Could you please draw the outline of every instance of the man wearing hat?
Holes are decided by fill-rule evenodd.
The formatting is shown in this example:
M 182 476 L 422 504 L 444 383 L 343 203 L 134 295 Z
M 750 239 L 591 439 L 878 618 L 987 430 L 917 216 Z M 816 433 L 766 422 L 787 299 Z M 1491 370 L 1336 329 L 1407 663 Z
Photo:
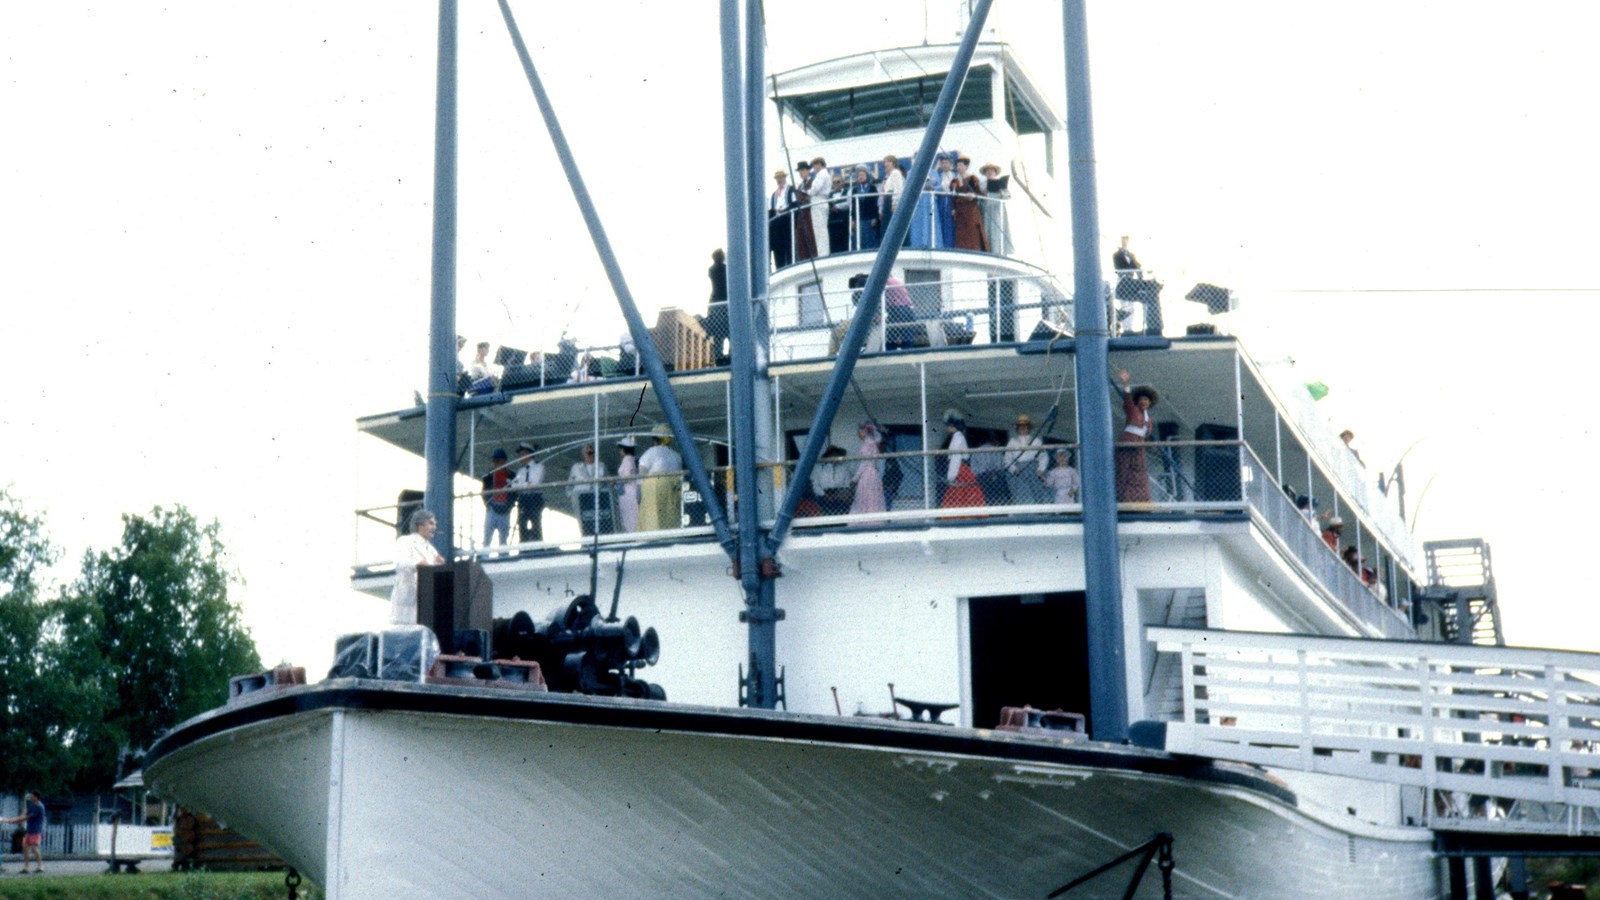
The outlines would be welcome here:
M 793 258 L 792 238 L 793 234 L 791 209 L 796 205 L 796 191 L 787 183 L 788 173 L 781 169 L 772 173 L 777 187 L 769 197 L 769 245 L 776 269 L 788 266 Z
M 1004 455 L 1005 472 L 1013 504 L 1019 505 L 1051 502 L 1048 488 L 1043 480 L 1048 460 L 1046 454 L 1042 451 L 1040 438 L 1033 433 L 1033 422 L 1029 416 L 1023 414 L 1018 416 L 1014 426 L 1014 435 L 1007 443 L 1008 450 Z
M 536 447 L 530 441 L 518 444 L 517 468 L 509 484 L 514 490 L 517 513 L 517 531 L 520 543 L 542 541 L 542 515 L 545 505 L 544 493 L 539 487 L 544 481 L 544 466 L 533 458 Z
M 639 531 L 649 531 L 677 528 L 682 526 L 681 491 L 683 459 L 670 445 L 672 434 L 670 427 L 661 423 L 652 430 L 657 444 L 647 450 L 639 457 L 638 468 L 642 477 L 639 516 Z
M 790 216 L 794 233 L 795 262 L 817 257 L 817 245 L 812 216 L 807 207 L 812 198 L 809 192 L 812 179 L 811 162 L 802 159 L 796 166 L 796 186 L 794 194 L 794 207 L 791 211 Z M 826 195 L 822 200 L 826 209 Z M 822 231 L 826 237 L 826 228 Z
M 822 257 L 829 255 L 832 250 L 829 238 L 829 222 L 830 200 L 835 187 L 833 175 L 828 168 L 824 158 L 819 157 L 811 161 L 809 177 L 805 189 L 810 199 L 810 220 L 815 241 L 816 255 Z
M 482 479 L 483 491 L 482 497 L 486 507 L 483 547 L 491 546 L 494 536 L 498 534 L 502 545 L 509 543 L 510 515 L 513 505 L 512 494 L 510 490 L 511 473 L 507 464 L 508 455 L 504 449 L 496 449 L 492 455 L 490 472 Z

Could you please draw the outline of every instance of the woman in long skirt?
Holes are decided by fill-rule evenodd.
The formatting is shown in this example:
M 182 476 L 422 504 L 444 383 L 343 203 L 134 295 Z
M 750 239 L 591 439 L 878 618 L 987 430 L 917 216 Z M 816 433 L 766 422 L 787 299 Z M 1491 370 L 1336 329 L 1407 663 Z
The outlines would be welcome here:
M 882 476 L 883 461 L 870 458 L 879 456 L 879 431 L 871 421 L 861 423 L 857 434 L 862 442 L 857 451 L 857 455 L 864 458 L 858 461 L 854 475 L 854 497 L 850 509 L 851 514 L 882 512 L 887 509 Z M 855 522 L 860 525 L 879 523 Z
M 1125 425 L 1115 452 L 1115 476 L 1118 502 L 1147 502 L 1151 500 L 1148 474 L 1143 443 L 1149 440 L 1152 429 L 1152 421 L 1149 412 L 1159 400 L 1158 394 L 1153 387 L 1146 385 L 1130 387 L 1130 374 L 1122 369 L 1119 373 L 1121 395 L 1125 417 Z
M 636 477 L 619 483 L 617 504 L 621 532 L 634 532 L 639 530 L 640 488 L 639 481 Z M 617 473 L 620 477 L 638 476 L 638 463 L 635 454 L 636 442 L 632 436 L 627 436 L 618 441 L 618 446 L 620 457 Z
M 954 409 L 946 411 L 943 421 L 946 429 L 947 435 L 943 448 L 954 452 L 946 457 L 946 477 L 947 483 L 941 502 L 942 508 L 981 507 L 986 505 L 984 496 L 969 462 L 968 443 L 964 432 L 965 426 L 964 417 Z

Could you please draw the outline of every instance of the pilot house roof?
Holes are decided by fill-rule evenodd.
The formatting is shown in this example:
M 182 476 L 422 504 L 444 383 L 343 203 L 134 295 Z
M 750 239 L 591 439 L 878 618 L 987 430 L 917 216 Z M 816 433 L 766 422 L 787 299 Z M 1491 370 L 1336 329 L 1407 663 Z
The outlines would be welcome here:
M 836 59 L 773 76 L 773 100 L 820 141 L 924 127 L 957 51 L 955 45 L 938 45 L 868 53 Z M 978 47 L 951 119 L 956 123 L 1000 119 L 1022 135 L 1058 130 L 1061 120 L 1004 44 L 990 43 Z M 995 110 L 995 78 L 1003 78 L 1003 110 Z

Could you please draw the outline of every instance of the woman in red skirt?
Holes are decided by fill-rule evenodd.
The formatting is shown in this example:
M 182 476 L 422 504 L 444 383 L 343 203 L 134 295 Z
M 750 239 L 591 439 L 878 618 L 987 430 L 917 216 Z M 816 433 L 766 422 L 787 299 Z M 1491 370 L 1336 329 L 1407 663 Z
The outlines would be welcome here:
M 946 458 L 946 486 L 941 503 L 942 508 L 980 507 L 986 505 L 982 491 L 968 462 L 968 443 L 964 432 L 965 426 L 964 417 L 955 409 L 946 410 L 943 420 L 947 436 L 941 449 L 952 451 Z

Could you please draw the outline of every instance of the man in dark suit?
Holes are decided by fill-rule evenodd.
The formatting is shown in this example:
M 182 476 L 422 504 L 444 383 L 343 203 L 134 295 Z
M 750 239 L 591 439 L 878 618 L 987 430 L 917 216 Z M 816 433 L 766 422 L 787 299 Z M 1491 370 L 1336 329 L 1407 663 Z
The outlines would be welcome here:
M 1152 278 L 1147 278 L 1138 259 L 1129 248 L 1129 236 L 1123 235 L 1120 240 L 1120 247 L 1112 254 L 1112 265 L 1117 274 L 1116 299 L 1137 302 L 1143 306 L 1145 328 L 1143 334 L 1160 337 L 1163 327 L 1159 296 L 1164 285 Z M 1128 314 L 1126 310 L 1118 312 L 1118 320 Z

